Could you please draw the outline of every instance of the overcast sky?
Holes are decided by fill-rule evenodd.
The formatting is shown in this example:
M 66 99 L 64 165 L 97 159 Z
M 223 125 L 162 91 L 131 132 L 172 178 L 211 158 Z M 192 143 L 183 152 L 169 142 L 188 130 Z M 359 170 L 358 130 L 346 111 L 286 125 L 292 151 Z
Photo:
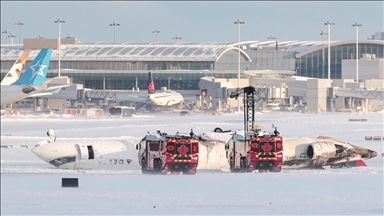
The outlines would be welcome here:
M 383 31 L 384 7 L 383 1 L 367 2 L 317 2 L 313 1 L 307 2 L 302 1 L 294 2 L 263 2 L 257 1 L 235 2 L 227 1 L 165 2 L 161 1 L 149 2 L 120 1 L 116 2 L 110 1 L 59 2 L 13 1 L 1 1 L 1 32 L 7 29 L 17 36 L 13 41 L 18 44 L 19 34 L 19 28 L 15 23 L 21 20 L 24 24 L 21 28 L 21 38 L 34 38 L 41 35 L 47 38 L 58 38 L 58 25 L 53 22 L 59 18 L 66 22 L 60 26 L 62 39 L 70 35 L 85 43 L 113 43 L 114 37 L 113 27 L 108 25 L 115 21 L 121 25 L 116 28 L 116 43 L 130 42 L 137 43 L 149 43 L 155 41 L 155 34 L 151 32 L 156 29 L 160 30 L 158 37 L 158 42 L 171 43 L 175 42 L 174 38 L 177 34 L 182 38 L 179 42 L 191 42 L 195 43 L 210 42 L 236 42 L 238 38 L 238 25 L 233 24 L 238 18 L 245 22 L 241 27 L 241 40 L 266 40 L 271 34 L 279 40 L 321 40 L 320 31 L 327 31 L 327 26 L 323 24 L 328 20 L 336 23 L 331 28 L 331 40 L 345 40 L 356 39 L 356 29 L 350 25 L 356 22 L 362 23 L 363 27 L 359 28 L 359 38 L 366 39 L 371 36 L 374 32 Z M 5 43 L 5 34 L 1 34 L 1 43 Z

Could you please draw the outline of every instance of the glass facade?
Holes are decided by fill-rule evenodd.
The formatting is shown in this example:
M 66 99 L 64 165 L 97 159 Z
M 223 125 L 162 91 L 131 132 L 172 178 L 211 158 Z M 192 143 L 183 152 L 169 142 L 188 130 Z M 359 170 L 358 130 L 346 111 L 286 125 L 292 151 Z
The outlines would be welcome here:
M 169 72 L 153 73 L 155 86 L 158 91 L 161 87 L 166 87 L 173 90 L 198 90 L 200 78 L 207 76 L 213 76 L 217 78 L 237 78 L 237 72 L 229 73 L 220 73 L 217 68 L 221 70 L 237 70 L 238 60 L 237 50 L 229 50 L 223 54 L 217 62 L 213 61 L 125 61 L 122 59 L 118 61 L 88 60 L 61 60 L 61 76 L 66 76 L 70 77 L 73 84 L 83 84 L 85 88 L 98 89 L 112 89 L 116 90 L 121 89 L 127 89 L 131 90 L 132 88 L 147 89 L 147 83 L 148 71 L 156 71 L 160 70 Z M 57 60 L 51 60 L 49 68 L 48 78 L 50 78 L 58 76 L 57 72 L 58 64 Z M 2 77 L 4 77 L 7 70 L 12 67 L 15 61 L 1 61 Z M 243 54 L 241 56 L 241 68 L 244 69 L 249 66 L 248 57 Z M 27 61 L 25 67 L 29 66 L 32 61 Z M 196 52 L 200 49 L 189 49 Z M 199 71 L 194 73 L 193 71 Z
M 71 77 L 72 83 L 77 84 L 83 84 L 85 88 L 100 89 L 130 89 L 134 88 L 147 89 L 147 71 L 154 71 L 156 89 L 163 87 L 176 90 L 198 90 L 200 77 L 211 76 L 218 78 L 237 78 L 238 60 L 238 51 L 232 47 L 219 46 L 215 48 L 198 46 L 164 47 L 155 48 L 148 46 L 144 49 L 137 47 L 92 48 L 87 46 L 83 48 L 79 47 L 68 47 L 61 61 L 61 75 Z M 324 48 L 302 55 L 304 50 L 298 51 L 300 47 L 307 47 L 304 42 L 295 42 L 295 52 L 291 49 L 277 50 L 270 48 L 246 49 L 247 54 L 241 53 L 240 58 L 240 70 L 297 70 L 297 75 L 318 78 L 328 78 L 328 55 L 327 44 L 324 42 Z M 342 59 L 354 59 L 356 55 L 356 44 L 347 42 L 341 45 L 335 45 L 331 47 L 331 79 L 341 79 Z M 360 58 L 365 54 L 375 54 L 377 58 L 383 58 L 383 43 L 365 43 L 359 43 L 359 54 Z M 57 77 L 58 59 L 52 58 L 49 68 L 48 78 Z M 11 68 L 15 60 L 1 60 L 1 78 Z M 2 49 L 2 56 L 14 51 L 14 49 Z M 312 42 L 309 50 L 318 48 L 318 42 Z M 169 56 L 155 60 L 148 55 Z M 136 58 L 127 58 L 125 53 L 129 53 L 129 56 L 135 55 Z M 30 65 L 31 61 L 27 61 L 26 68 Z M 112 57 L 118 53 L 119 57 Z M 89 55 L 96 55 L 92 59 Z M 249 56 L 253 61 L 249 63 Z M 172 59 L 169 55 L 176 56 Z
M 328 78 L 328 48 L 326 44 L 324 46 L 324 56 L 323 53 L 323 49 L 318 50 L 307 54 L 296 59 L 296 67 L 298 71 L 297 75 L 301 76 L 319 78 Z M 356 44 L 345 44 L 331 47 L 331 62 L 330 79 L 341 79 L 342 69 L 342 59 L 356 59 Z M 384 58 L 383 55 L 384 45 L 380 44 L 363 43 L 359 43 L 359 52 L 358 54 L 359 58 L 362 58 L 363 54 L 372 54 L 376 55 L 376 58 Z

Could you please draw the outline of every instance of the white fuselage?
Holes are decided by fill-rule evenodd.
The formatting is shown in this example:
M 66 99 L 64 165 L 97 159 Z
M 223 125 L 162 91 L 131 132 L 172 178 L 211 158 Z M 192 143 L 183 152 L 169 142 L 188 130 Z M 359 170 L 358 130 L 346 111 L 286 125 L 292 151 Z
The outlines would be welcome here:
M 1 105 L 5 105 L 10 104 L 14 102 L 16 102 L 26 98 L 36 93 L 43 91 L 48 87 L 44 85 L 29 85 L 31 86 L 23 85 L 1 85 Z
M 125 143 L 124 141 L 108 140 L 94 140 L 90 141 L 58 141 L 51 143 L 40 145 L 32 149 L 32 152 L 37 156 L 48 163 L 61 169 L 85 169 L 106 168 L 111 169 L 115 168 L 132 169 L 139 169 L 139 166 L 135 149 L 133 145 L 129 143 Z
M 172 106 L 178 104 L 179 104 L 184 101 L 184 100 L 183 96 L 179 93 L 172 91 L 168 91 L 157 93 L 151 94 L 149 95 L 149 99 L 153 105 L 154 104 L 156 106 L 163 106 L 161 107 L 168 106 Z
M 33 153 L 43 160 L 59 168 L 66 169 L 84 169 L 107 168 L 139 169 L 138 153 L 132 143 L 127 144 L 121 141 L 96 140 L 90 141 L 78 140 L 80 141 L 60 141 L 51 143 L 43 144 L 32 149 Z M 360 148 L 361 153 L 363 148 L 350 145 L 341 141 L 325 139 L 307 138 L 283 138 L 283 160 L 282 169 L 289 169 L 316 168 L 353 161 L 368 159 L 377 155 L 376 152 L 366 149 L 367 151 L 371 151 L 370 155 L 364 158 L 356 152 L 356 148 Z M 212 134 L 206 133 L 205 138 L 210 138 L 210 140 L 200 140 L 199 149 L 199 161 L 197 169 L 220 169 L 229 170 L 228 155 L 225 149 L 225 142 L 219 141 L 222 137 L 225 141 L 229 141 L 227 135 L 212 132 Z M 310 149 L 313 149 L 313 155 L 312 159 L 308 157 Z M 214 140 L 213 134 L 216 134 L 220 136 Z M 336 152 L 336 145 L 340 148 Z M 342 149 L 342 152 L 336 153 Z M 93 159 L 90 157 L 93 153 Z M 89 146 L 92 146 L 91 151 Z

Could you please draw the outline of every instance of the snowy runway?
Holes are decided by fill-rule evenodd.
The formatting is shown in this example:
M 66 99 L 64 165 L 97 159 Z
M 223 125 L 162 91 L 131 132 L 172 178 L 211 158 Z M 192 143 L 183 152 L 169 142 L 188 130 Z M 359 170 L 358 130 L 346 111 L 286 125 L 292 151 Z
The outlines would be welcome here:
M 277 127 L 283 137 L 328 135 L 378 152 L 378 156 L 366 161 L 367 167 L 346 169 L 302 170 L 284 170 L 280 173 L 241 173 L 233 174 L 226 171 L 198 170 L 196 175 L 166 175 L 160 176 L 144 175 L 138 170 L 89 170 L 83 171 L 59 170 L 38 158 L 27 148 L 1 149 L 1 215 L 15 214 L 19 215 L 54 214 L 66 215 L 71 214 L 103 214 L 114 215 L 118 214 L 173 215 L 198 214 L 211 215 L 271 215 L 383 215 L 383 141 L 365 141 L 364 136 L 383 136 L 383 113 L 363 114 L 315 114 L 283 113 L 261 114 L 256 115 L 256 123 L 265 125 L 267 131 L 273 123 Z M 55 130 L 57 137 L 67 140 L 103 138 L 114 139 L 127 139 L 134 143 L 138 141 L 149 131 L 161 130 L 168 133 L 187 132 L 192 128 L 197 134 L 209 131 L 218 126 L 224 129 L 241 129 L 243 124 L 242 115 L 207 116 L 200 114 L 185 116 L 157 114 L 130 119 L 88 118 L 55 116 L 39 117 L 31 116 L 1 117 L 1 134 L 9 134 L 13 136 L 1 136 L 1 145 L 34 145 L 39 141 L 46 138 L 46 131 L 51 128 Z M 72 177 L 79 178 L 79 188 L 61 188 L 61 178 Z M 348 122 L 348 118 L 367 118 L 367 122 Z

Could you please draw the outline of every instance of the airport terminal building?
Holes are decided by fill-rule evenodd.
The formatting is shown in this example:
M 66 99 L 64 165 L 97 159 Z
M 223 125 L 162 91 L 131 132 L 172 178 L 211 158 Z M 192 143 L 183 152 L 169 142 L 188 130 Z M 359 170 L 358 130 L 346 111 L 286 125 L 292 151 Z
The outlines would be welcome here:
M 79 44 L 77 39 L 62 39 L 60 51 L 60 67 L 61 76 L 70 76 L 72 84 L 83 84 L 85 88 L 100 89 L 130 89 L 134 88 L 145 89 L 147 85 L 147 71 L 153 71 L 156 88 L 165 87 L 175 90 L 199 90 L 199 84 L 200 78 L 208 76 L 218 78 L 236 79 L 238 72 L 238 43 L 203 43 L 199 44 L 185 43 L 161 44 L 152 43 L 148 44 L 134 44 L 130 43 L 116 44 Z M 316 78 L 327 78 L 328 64 L 328 45 L 320 41 L 245 41 L 240 43 L 240 69 L 242 78 L 246 78 L 244 71 L 261 71 L 270 70 L 278 74 L 286 72 L 300 76 Z M 1 78 L 9 70 L 24 48 L 32 50 L 28 58 L 27 67 L 41 48 L 50 47 L 54 48 L 49 69 L 48 78 L 58 76 L 58 62 L 57 39 L 24 39 L 24 45 L 1 44 Z M 356 59 L 356 41 L 331 41 L 331 79 L 342 79 L 342 61 Z M 384 41 L 380 40 L 360 40 L 359 45 L 359 57 L 369 56 L 370 59 L 383 59 Z
M 326 93 L 329 87 L 360 89 L 361 87 L 380 89 L 384 89 L 384 40 L 359 40 L 359 82 L 356 82 L 356 41 L 331 41 L 330 46 L 330 74 L 331 82 L 327 82 L 328 72 L 328 45 L 320 41 L 245 41 L 238 43 L 211 43 L 135 44 L 130 43 L 116 44 L 79 44 L 76 38 L 61 40 L 60 57 L 60 73 L 67 84 L 78 84 L 83 93 L 79 93 L 78 87 L 68 96 L 63 99 L 71 100 L 68 104 L 73 104 L 80 99 L 86 89 L 105 91 L 106 90 L 137 90 L 146 91 L 148 82 L 148 71 L 152 72 L 156 89 L 168 89 L 175 90 L 183 94 L 185 100 L 199 101 L 213 108 L 224 108 L 233 107 L 238 103 L 228 99 L 228 92 L 238 87 L 238 66 L 240 66 L 240 87 L 251 85 L 256 86 L 265 86 L 276 92 L 283 92 L 289 85 L 289 91 L 284 93 L 284 97 L 277 97 L 280 101 L 289 100 L 289 104 L 296 103 L 304 103 L 315 112 L 322 110 L 331 110 L 360 105 L 362 100 L 354 100 L 354 93 L 347 93 L 336 103 L 333 99 L 339 96 Z M 4 77 L 22 51 L 27 49 L 31 50 L 26 65 L 30 64 L 41 48 L 54 48 L 49 69 L 48 78 L 57 77 L 59 65 L 58 39 L 35 39 L 24 39 L 23 45 L 1 45 L 1 76 Z M 373 99 L 378 99 L 383 96 L 379 89 Z M 208 97 L 203 98 L 201 94 L 205 90 Z M 293 75 L 297 75 L 300 80 L 294 79 Z M 381 101 L 378 107 L 384 107 Z M 311 85 L 318 86 L 314 90 Z M 319 79 L 314 81 L 308 79 Z
M 61 46 L 60 57 L 61 76 L 66 76 L 70 77 L 73 84 L 83 84 L 85 88 L 100 89 L 130 89 L 134 88 L 145 89 L 147 86 L 147 72 L 150 71 L 154 73 L 155 84 L 156 88 L 165 87 L 175 90 L 195 90 L 199 89 L 198 83 L 201 77 L 208 76 L 213 76 L 221 78 L 236 78 L 238 65 L 238 48 L 232 45 L 216 43 L 192 44 L 186 44 L 182 43 L 174 44 L 76 44 L 76 41 L 67 41 Z M 35 41 L 29 42 L 27 38 L 26 46 L 1 46 L 1 66 L 2 78 L 9 69 L 23 49 L 32 49 L 26 67 L 30 63 L 37 54 L 39 49 L 48 46 L 40 39 L 29 39 Z M 48 78 L 58 76 L 58 53 L 56 49 L 56 43 L 51 43 L 49 47 L 54 48 L 49 69 Z M 240 50 L 241 71 L 247 68 L 251 59 L 244 50 Z

